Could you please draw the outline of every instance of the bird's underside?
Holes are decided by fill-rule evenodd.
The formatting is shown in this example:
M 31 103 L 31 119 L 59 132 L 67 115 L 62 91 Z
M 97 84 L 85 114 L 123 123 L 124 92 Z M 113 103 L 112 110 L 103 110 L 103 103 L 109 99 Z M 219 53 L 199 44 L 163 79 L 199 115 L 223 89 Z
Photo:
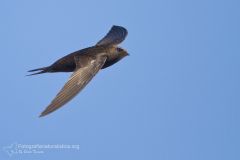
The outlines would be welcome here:
M 100 53 L 107 53 L 108 50 L 111 49 L 110 46 L 92 46 L 94 47 L 89 47 L 72 53 L 68 55 L 61 58 L 55 62 L 51 65 L 47 67 L 38 68 L 38 69 L 31 70 L 28 72 L 31 72 L 40 71 L 32 74 L 29 75 L 33 75 L 45 73 L 64 72 L 73 72 L 76 68 L 76 63 L 74 58 L 77 57 L 83 57 L 96 55 Z M 110 62 L 106 62 L 106 66 L 109 63 L 111 63 L 111 60 L 108 61 Z M 105 66 L 102 67 L 105 68 Z
M 81 91 L 91 80 L 98 72 L 101 69 L 108 67 L 117 62 L 128 54 L 126 51 L 116 46 L 123 41 L 127 35 L 127 31 L 125 28 L 118 26 L 113 26 L 106 36 L 95 45 L 95 46 L 83 49 L 79 51 L 74 52 L 58 60 L 51 65 L 47 67 L 38 68 L 30 71 L 31 72 L 39 71 L 29 75 L 32 75 L 50 72 L 73 72 L 69 79 L 60 91 L 52 101 L 41 114 L 40 117 L 44 116 L 56 110 L 65 104 L 69 101 Z

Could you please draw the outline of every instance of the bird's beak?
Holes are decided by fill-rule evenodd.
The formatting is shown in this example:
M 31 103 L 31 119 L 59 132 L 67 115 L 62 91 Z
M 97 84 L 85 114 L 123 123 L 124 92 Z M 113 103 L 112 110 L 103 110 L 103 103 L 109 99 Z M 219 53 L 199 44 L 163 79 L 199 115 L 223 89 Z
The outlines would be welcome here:
M 129 52 L 128 54 L 127 52 L 127 56 L 130 56 Z

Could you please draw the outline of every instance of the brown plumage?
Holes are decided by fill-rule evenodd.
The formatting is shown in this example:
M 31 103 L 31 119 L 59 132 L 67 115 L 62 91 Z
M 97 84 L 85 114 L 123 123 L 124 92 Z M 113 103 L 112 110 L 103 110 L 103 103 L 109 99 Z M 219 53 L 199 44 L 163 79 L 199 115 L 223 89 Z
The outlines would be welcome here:
M 80 92 L 97 73 L 99 70 L 110 66 L 122 59 L 124 57 L 128 55 L 127 51 L 117 46 L 120 43 L 126 38 L 127 34 L 127 30 L 120 26 L 113 26 L 106 36 L 95 45 L 95 46 L 83 49 L 72 53 L 62 58 L 61 58 L 51 65 L 47 67 L 37 68 L 39 69 L 30 70 L 29 72 L 40 71 L 29 75 L 41 74 L 48 72 L 52 73 L 53 72 L 73 72 L 73 73 L 67 82 L 64 86 L 52 101 L 47 107 L 41 114 L 40 117 L 44 116 L 56 110 L 65 104 L 69 101 Z

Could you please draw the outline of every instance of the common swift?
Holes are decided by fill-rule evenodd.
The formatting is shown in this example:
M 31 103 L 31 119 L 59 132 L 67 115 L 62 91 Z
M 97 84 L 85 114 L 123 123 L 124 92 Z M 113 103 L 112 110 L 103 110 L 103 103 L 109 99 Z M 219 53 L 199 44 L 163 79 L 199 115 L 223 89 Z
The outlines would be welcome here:
M 41 114 L 40 117 L 44 116 L 58 109 L 68 102 L 82 90 L 98 72 L 100 70 L 108 67 L 114 64 L 129 54 L 126 50 L 118 46 L 126 37 L 128 33 L 124 27 L 118 26 L 112 26 L 112 27 L 105 37 L 104 37 L 95 45 L 69 54 L 58 60 L 49 66 L 31 70 L 28 72 L 36 72 L 27 76 L 45 73 L 62 72 L 73 72 L 69 79 L 53 100 L 51 102 Z

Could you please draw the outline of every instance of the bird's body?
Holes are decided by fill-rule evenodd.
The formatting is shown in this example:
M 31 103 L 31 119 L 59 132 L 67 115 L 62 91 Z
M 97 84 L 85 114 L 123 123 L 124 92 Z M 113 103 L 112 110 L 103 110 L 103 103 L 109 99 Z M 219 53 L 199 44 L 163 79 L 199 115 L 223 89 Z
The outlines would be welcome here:
M 112 65 L 113 64 L 120 60 L 117 54 L 115 54 L 117 48 L 116 47 L 100 46 L 95 46 L 93 47 L 89 47 L 72 53 L 58 60 L 49 68 L 53 69 L 49 71 L 52 72 L 72 72 L 74 71 L 76 67 L 74 57 L 77 56 L 81 57 L 88 56 L 95 56 L 99 54 L 100 53 L 105 53 L 105 54 L 107 57 L 107 59 L 102 69 Z
M 48 67 L 44 67 L 36 69 L 29 71 L 31 72 L 40 71 L 29 75 L 33 75 L 40 74 L 50 72 L 48 73 L 59 72 L 74 72 L 72 76 L 71 76 L 69 80 L 47 108 L 42 112 L 41 116 L 46 115 L 54 111 L 62 106 L 74 97 L 77 93 L 81 91 L 94 76 L 100 69 L 106 68 L 114 64 L 120 60 L 129 54 L 123 49 L 116 45 L 120 43 L 124 40 L 127 35 L 127 31 L 125 28 L 118 26 L 113 26 L 107 35 L 94 46 L 83 49 L 69 54 L 61 58 Z

